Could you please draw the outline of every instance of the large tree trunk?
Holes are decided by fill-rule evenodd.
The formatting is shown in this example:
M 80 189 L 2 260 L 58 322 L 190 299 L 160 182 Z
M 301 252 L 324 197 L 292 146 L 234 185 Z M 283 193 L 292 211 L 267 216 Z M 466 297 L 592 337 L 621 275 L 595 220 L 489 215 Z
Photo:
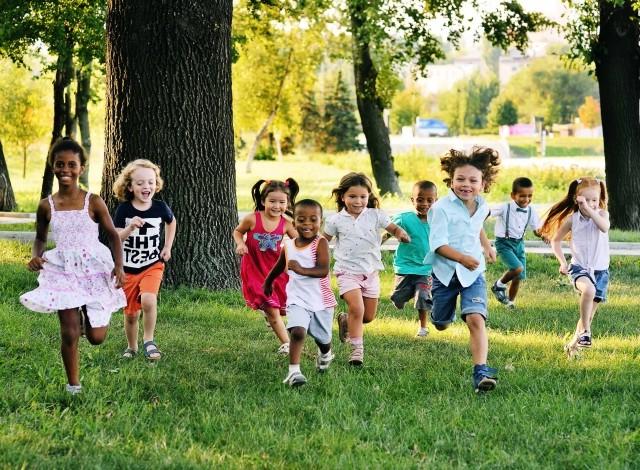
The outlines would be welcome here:
M 0 141 L 0 210 L 10 212 L 16 210 L 16 203 L 14 194 L 11 183 L 8 169 L 3 151 L 2 143 Z
M 367 36 L 364 32 L 366 25 L 366 13 L 360 10 L 365 2 L 349 2 L 353 48 L 353 59 L 357 104 L 363 131 L 366 138 L 367 146 L 371 162 L 373 174 L 381 194 L 401 194 L 398 178 L 394 168 L 388 129 L 384 121 L 383 114 L 384 107 L 382 101 L 377 93 L 377 77 L 378 73 L 372 60 Z
M 232 119 L 231 80 L 231 31 L 232 1 L 187 0 L 168 2 L 149 0 L 109 0 L 107 16 L 107 105 L 105 159 L 102 194 L 112 210 L 116 205 L 111 192 L 113 183 L 124 164 L 143 156 L 159 164 L 165 180 L 165 189 L 160 194 L 177 215 L 178 231 L 167 273 L 167 280 L 174 285 L 181 284 L 219 289 L 239 287 L 238 260 L 235 255 L 232 232 L 238 221 Z
M 596 68 L 600 92 L 607 186 L 609 193 L 609 210 L 613 227 L 628 230 L 640 230 L 640 129 L 639 106 L 640 92 L 639 85 L 640 59 L 638 50 L 639 36 L 638 26 L 633 19 L 638 16 L 628 1 L 621 7 L 613 7 L 611 0 L 600 0 L 600 30 L 597 49 Z
M 89 178 L 91 147 L 91 140 L 89 119 L 88 104 L 90 99 L 92 66 L 90 62 L 89 64 L 79 68 L 77 72 L 77 86 L 75 104 L 75 116 L 78 126 L 81 139 L 81 143 L 84 149 L 87 158 L 84 172 L 80 177 L 80 183 L 89 189 Z
M 71 61 L 71 57 L 66 58 L 62 57 L 58 57 L 56 68 L 56 74 L 53 84 L 54 106 L 53 124 L 51 145 L 62 136 L 62 131 L 66 121 L 65 102 L 65 90 L 71 78 L 68 74 L 68 61 Z M 41 198 L 45 198 L 52 192 L 53 180 L 54 176 L 47 159 L 45 167 L 41 189 Z

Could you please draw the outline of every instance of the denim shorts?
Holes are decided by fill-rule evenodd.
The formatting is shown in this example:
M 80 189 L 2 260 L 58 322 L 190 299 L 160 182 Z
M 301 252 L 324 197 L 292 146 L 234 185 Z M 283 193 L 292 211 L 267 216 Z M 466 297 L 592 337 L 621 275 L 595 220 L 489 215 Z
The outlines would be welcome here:
M 460 296 L 461 316 L 463 322 L 468 314 L 475 313 L 480 314 L 486 320 L 488 316 L 487 309 L 487 298 L 486 285 L 484 274 L 480 274 L 470 286 L 464 287 L 461 285 L 455 273 L 447 286 L 441 283 L 435 275 L 432 275 L 432 294 L 433 306 L 431 312 L 431 320 L 434 325 L 447 325 L 451 323 L 455 320 L 457 297 Z
M 517 279 L 526 279 L 526 261 L 524 241 L 522 239 L 500 238 L 496 237 L 495 242 L 495 246 L 497 253 L 500 258 L 507 266 L 510 270 L 522 268 L 522 271 Z
M 595 287 L 596 293 L 595 291 L 594 302 L 605 302 L 606 298 L 609 281 L 609 269 L 593 271 L 593 274 L 587 269 L 575 264 L 570 264 L 568 268 L 568 274 L 574 286 L 577 290 L 576 282 L 579 278 L 584 277 L 588 278 Z

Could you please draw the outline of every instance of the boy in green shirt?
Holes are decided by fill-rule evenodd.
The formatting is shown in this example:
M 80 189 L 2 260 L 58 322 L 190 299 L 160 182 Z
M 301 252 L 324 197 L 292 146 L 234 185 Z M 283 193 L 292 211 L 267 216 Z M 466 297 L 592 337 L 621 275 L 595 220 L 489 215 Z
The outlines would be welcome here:
M 414 298 L 414 307 L 418 310 L 420 326 L 417 336 L 422 338 L 428 334 L 426 323 L 427 319 L 427 314 L 431 309 L 432 304 L 431 295 L 431 265 L 424 264 L 424 259 L 429 250 L 429 226 L 427 222 L 427 214 L 431 206 L 437 199 L 437 188 L 434 182 L 424 180 L 414 183 L 411 200 L 415 210 L 403 212 L 394 216 L 391 221 L 408 232 L 412 242 L 399 244 L 394 257 L 394 268 L 395 276 L 394 289 L 390 298 L 396 308 L 402 309 L 406 302 Z

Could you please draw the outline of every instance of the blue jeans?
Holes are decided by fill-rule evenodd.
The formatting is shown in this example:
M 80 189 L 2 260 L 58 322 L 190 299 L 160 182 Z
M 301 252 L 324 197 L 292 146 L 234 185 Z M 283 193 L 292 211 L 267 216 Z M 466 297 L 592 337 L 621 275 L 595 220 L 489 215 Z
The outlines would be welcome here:
M 484 274 L 480 274 L 471 286 L 463 287 L 460 283 L 455 273 L 448 286 L 441 283 L 435 275 L 433 275 L 432 294 L 433 305 L 431 313 L 431 320 L 434 325 L 446 326 L 455 320 L 456 305 L 458 296 L 460 296 L 461 312 L 461 318 L 464 321 L 467 314 L 480 314 L 486 320 L 488 316 L 487 307 L 487 300 L 486 285 Z

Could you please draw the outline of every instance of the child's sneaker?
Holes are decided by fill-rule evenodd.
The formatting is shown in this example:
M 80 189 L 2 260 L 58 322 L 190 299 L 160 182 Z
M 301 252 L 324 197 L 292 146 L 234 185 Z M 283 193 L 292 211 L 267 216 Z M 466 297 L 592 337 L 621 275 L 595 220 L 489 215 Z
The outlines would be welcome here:
M 326 372 L 334 358 L 332 351 L 330 351 L 326 354 L 322 354 L 318 348 L 318 353 L 316 359 L 316 365 L 318 372 L 323 373 L 321 372 Z
M 423 328 L 421 327 L 418 331 L 416 335 L 418 337 L 426 337 L 428 334 L 428 330 L 427 328 Z
M 500 287 L 497 285 L 497 281 L 492 285 L 491 290 L 495 297 L 500 303 L 504 304 L 508 304 L 509 300 L 506 293 L 507 288 L 505 287 Z
M 277 353 L 283 355 L 288 355 L 289 353 L 289 344 L 288 342 L 286 343 L 282 343 L 279 348 L 278 347 Z
M 339 338 L 342 343 L 347 342 L 348 338 L 348 328 L 347 313 L 340 313 L 337 317 L 338 326 L 339 330 Z
M 516 305 L 514 301 L 508 300 L 506 307 L 509 309 L 514 310 L 516 309 Z
M 576 343 L 579 348 L 590 348 L 592 345 L 591 335 L 589 332 L 585 331 L 578 337 L 577 343 Z
M 484 392 L 489 391 L 495 388 L 497 380 L 497 369 L 492 368 L 484 364 L 479 365 L 475 365 L 473 369 L 473 383 L 475 392 Z
M 299 371 L 296 371 L 289 374 L 283 381 L 283 383 L 288 385 L 291 387 L 296 387 L 301 386 L 307 383 L 306 377 Z
M 356 366 L 360 366 L 363 364 L 364 352 L 364 347 L 362 344 L 356 345 L 352 345 L 352 350 L 349 359 L 349 364 Z
M 76 395 L 81 393 L 82 391 L 82 386 L 80 385 L 74 385 L 66 384 L 66 392 L 67 392 L 72 395 Z

